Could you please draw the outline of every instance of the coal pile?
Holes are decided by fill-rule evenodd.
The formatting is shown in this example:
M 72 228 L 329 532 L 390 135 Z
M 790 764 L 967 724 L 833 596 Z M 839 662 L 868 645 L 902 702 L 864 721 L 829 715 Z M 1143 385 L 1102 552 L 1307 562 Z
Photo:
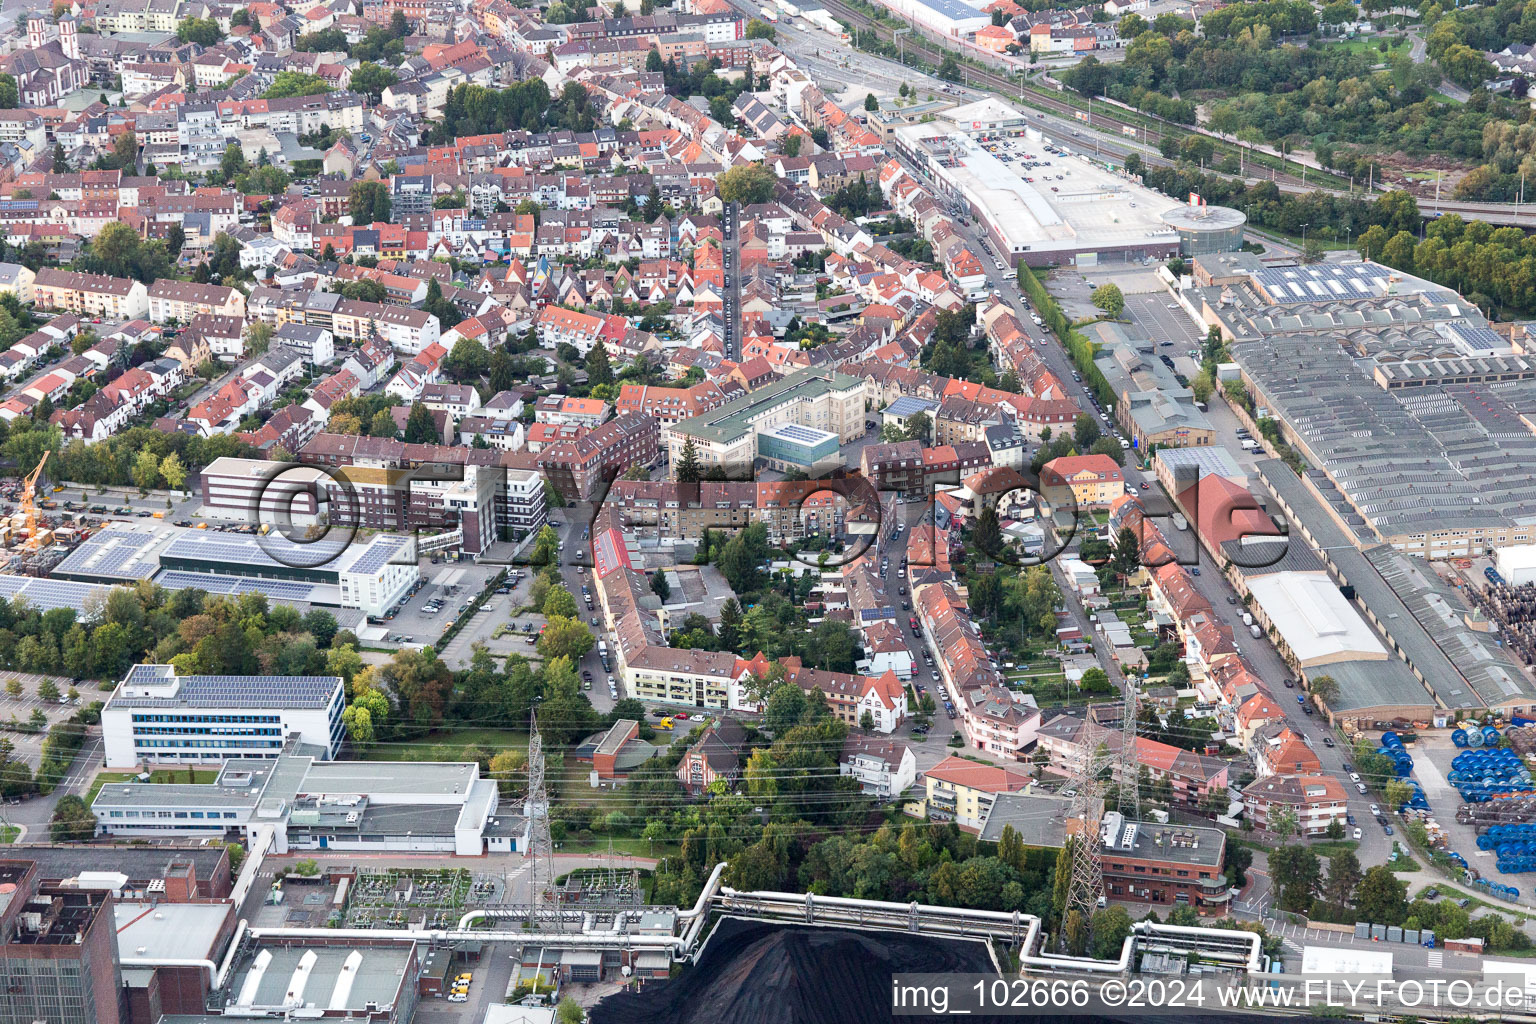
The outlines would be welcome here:
M 949 941 L 902 933 L 858 932 L 727 920 L 721 922 L 701 961 L 670 981 L 649 983 L 639 992 L 625 992 L 605 999 L 592 1010 L 592 1024 L 860 1024 L 891 1020 L 891 975 L 897 973 L 996 973 L 985 947 L 981 942 Z

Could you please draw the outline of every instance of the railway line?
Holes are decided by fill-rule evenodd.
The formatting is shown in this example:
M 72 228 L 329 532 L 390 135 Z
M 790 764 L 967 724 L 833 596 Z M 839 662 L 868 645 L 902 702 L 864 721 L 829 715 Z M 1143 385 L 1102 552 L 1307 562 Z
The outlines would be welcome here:
M 1152 115 L 1141 115 L 1147 120 L 1139 122 L 1115 116 L 1113 106 L 1102 104 L 1100 110 L 1086 112 L 1064 99 L 1051 95 L 1050 91 L 1006 74 L 964 65 L 964 80 L 1018 98 L 1020 102 L 1128 138 L 1127 127 L 1135 131 L 1135 140 L 1157 149 L 1165 136 L 1180 139 L 1197 133 L 1172 125 Z M 861 32 L 869 30 L 883 41 L 895 45 L 894 29 L 840 0 L 825 0 L 825 6 L 837 17 L 857 26 Z M 901 47 L 937 68 L 946 54 L 916 32 L 905 32 Z M 1308 188 L 1301 176 L 1273 170 L 1267 177 L 1291 191 Z M 1151 158 L 1151 162 L 1162 163 L 1161 159 Z M 1321 192 L 1330 190 L 1312 186 Z

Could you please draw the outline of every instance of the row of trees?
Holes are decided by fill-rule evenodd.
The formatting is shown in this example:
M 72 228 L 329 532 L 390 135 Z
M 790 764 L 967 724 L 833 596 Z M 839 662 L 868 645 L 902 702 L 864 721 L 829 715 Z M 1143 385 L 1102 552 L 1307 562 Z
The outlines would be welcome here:
M 1417 274 L 1458 290 L 1488 314 L 1524 317 L 1536 310 L 1536 242 L 1518 228 L 1493 226 L 1481 221 L 1468 222 L 1453 213 L 1431 221 L 1425 228 L 1422 242 L 1408 229 L 1391 233 L 1384 227 L 1375 224 L 1360 236 L 1357 247 L 1362 255 L 1403 271 Z

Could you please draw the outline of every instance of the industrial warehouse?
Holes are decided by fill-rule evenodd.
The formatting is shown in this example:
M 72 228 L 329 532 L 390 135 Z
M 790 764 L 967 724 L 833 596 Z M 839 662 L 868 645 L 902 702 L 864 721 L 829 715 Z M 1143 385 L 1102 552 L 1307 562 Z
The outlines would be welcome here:
M 81 584 L 131 585 L 140 580 L 150 580 L 168 589 L 198 589 L 214 594 L 263 593 L 271 599 L 356 609 L 369 616 L 382 615 L 419 580 L 413 538 L 394 534 L 354 535 L 351 530 L 337 529 L 311 542 L 297 542 L 277 533 L 262 534 L 182 527 L 156 522 L 113 522 L 80 544 L 52 570 L 54 581 L 75 581 Z

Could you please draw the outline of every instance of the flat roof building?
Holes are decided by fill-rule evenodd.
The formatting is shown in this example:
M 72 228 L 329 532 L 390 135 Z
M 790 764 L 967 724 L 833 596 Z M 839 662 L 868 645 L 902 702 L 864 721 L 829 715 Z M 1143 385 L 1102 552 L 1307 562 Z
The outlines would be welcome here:
M 312 746 L 294 741 L 274 759 L 235 758 L 223 763 L 213 783 L 112 783 L 102 787 L 92 804 L 100 836 L 161 837 L 176 835 L 216 839 L 268 827 L 274 828 L 273 852 L 316 849 L 373 851 L 412 850 L 475 856 L 488 852 L 516 852 L 526 848 L 527 815 L 502 809 L 496 783 L 481 777 L 476 763 L 323 761 Z
M 1107 812 L 1101 824 L 1101 862 L 1107 899 L 1192 907 L 1202 914 L 1225 916 L 1229 902 L 1228 883 L 1223 871 L 1225 832 L 1215 828 L 1130 821 L 1117 812 Z
M 419 947 L 415 941 L 383 938 L 371 941 L 328 942 L 324 940 L 259 941 L 242 947 L 223 994 L 223 1018 L 276 1016 L 357 1021 L 382 1024 L 411 1021 L 418 1000 L 416 978 L 419 971 Z M 190 1018 L 165 1018 L 176 1024 L 190 1024 Z
M 276 758 L 292 735 L 317 748 L 325 759 L 336 757 L 344 738 L 344 690 L 341 677 L 237 676 L 178 676 L 170 665 L 141 664 L 131 668 L 102 709 L 101 722 L 106 765 L 119 769 L 158 763 L 221 762 L 230 758 Z
M 725 466 L 728 476 L 739 479 L 749 479 L 759 454 L 757 438 L 787 424 L 808 427 L 817 432 L 808 438 L 798 436 L 770 440 L 770 450 L 778 452 L 783 444 L 793 445 L 795 453 L 818 452 L 827 444 L 822 434 L 834 435 L 840 443 L 856 440 L 865 435 L 865 406 L 869 388 L 865 380 L 829 370 L 805 368 L 703 414 L 671 424 L 666 430 L 670 462 L 674 472 L 687 442 L 692 439 L 700 464 Z
M 965 131 L 992 131 L 933 122 L 898 126 L 891 133 L 897 150 L 921 167 L 946 199 L 966 205 L 1006 260 L 1034 265 L 1082 265 L 1178 255 L 1180 243 L 1179 231 L 1164 222 L 1161 215 L 1180 204 L 1127 178 L 1067 152 L 1036 154 L 1044 166 L 1030 172 L 1037 182 L 1026 182 L 1020 171 L 993 154 Z M 988 121 L 996 121 L 999 112 L 993 111 Z
M 1290 661 L 1300 668 L 1310 669 L 1336 661 L 1387 660 L 1387 651 L 1375 633 L 1338 590 L 1338 586 L 1324 574 L 1277 573 L 1249 581 L 1255 617 L 1268 626 Z
M 148 578 L 169 589 L 199 588 L 213 594 L 260 593 L 281 602 L 321 604 L 357 609 L 365 615 L 380 616 L 406 594 L 419 577 L 414 537 L 398 534 L 378 534 L 363 540 L 351 528 L 337 527 L 313 542 L 291 540 L 276 529 L 264 535 L 178 527 L 161 523 L 113 523 L 87 539 L 54 569 L 55 578 L 86 583 L 127 584 Z M 267 523 L 284 522 L 263 500 Z M 298 466 L 297 474 L 318 474 L 319 470 Z M 67 593 L 81 588 L 61 583 Z M 291 532 L 302 535 L 296 520 Z

